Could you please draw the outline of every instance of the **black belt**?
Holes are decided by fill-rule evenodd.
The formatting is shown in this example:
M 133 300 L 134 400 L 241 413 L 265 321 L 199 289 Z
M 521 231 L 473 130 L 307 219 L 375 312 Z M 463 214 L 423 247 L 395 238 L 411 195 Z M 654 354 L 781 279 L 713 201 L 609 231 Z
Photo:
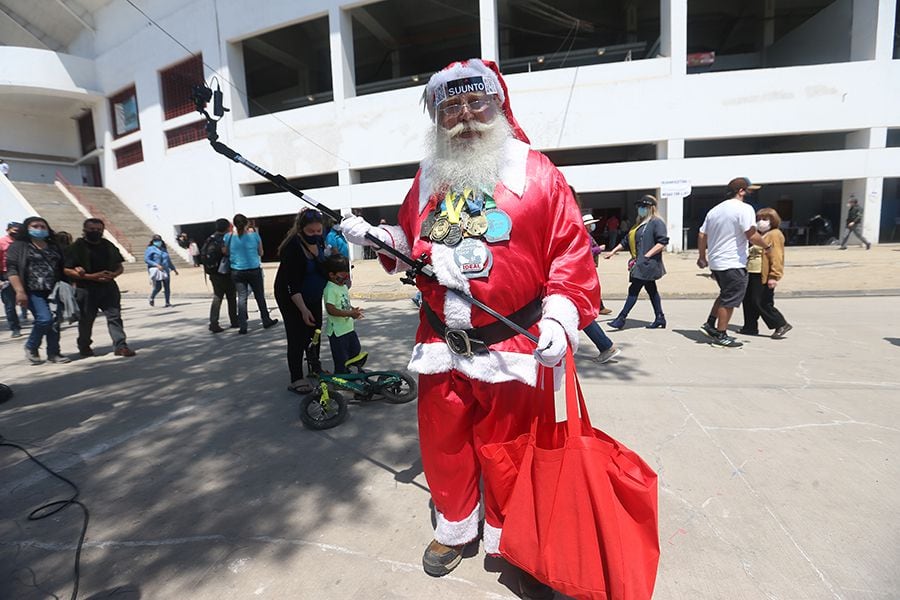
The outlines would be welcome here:
M 448 327 L 437 315 L 424 300 L 422 305 L 427 321 L 432 328 L 447 344 L 450 350 L 456 354 L 469 357 L 475 354 L 486 354 L 489 346 L 513 337 L 518 333 L 500 321 L 481 327 L 466 329 L 456 329 Z M 523 307 L 511 314 L 507 318 L 526 330 L 538 322 L 542 314 L 542 298 L 538 297 Z

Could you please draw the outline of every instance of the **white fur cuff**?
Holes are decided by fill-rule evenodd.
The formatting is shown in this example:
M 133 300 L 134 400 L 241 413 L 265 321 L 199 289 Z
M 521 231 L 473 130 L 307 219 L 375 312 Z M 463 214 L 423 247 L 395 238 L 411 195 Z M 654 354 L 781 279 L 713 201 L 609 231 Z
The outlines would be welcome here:
M 573 353 L 577 351 L 579 343 L 579 318 L 578 311 L 573 302 L 563 295 L 558 294 L 554 294 L 544 298 L 542 302 L 542 318 L 552 318 L 563 326 L 572 349 Z
M 502 529 L 494 527 L 486 522 L 484 524 L 482 541 L 483 549 L 486 554 L 499 554 L 500 550 L 499 549 Z
M 434 533 L 434 539 L 440 543 L 449 546 L 453 546 L 467 543 L 477 538 L 481 505 L 478 503 L 470 515 L 460 521 L 448 521 L 435 507 L 436 525 Z
M 411 252 L 410 245 L 402 228 L 395 225 L 381 225 L 377 228 L 386 234 L 391 239 L 387 243 L 393 246 L 393 248 L 403 254 L 409 256 Z M 378 254 L 395 262 L 395 266 L 387 271 L 391 274 L 402 273 L 408 269 L 409 265 L 405 262 L 398 259 L 393 255 L 378 249 Z

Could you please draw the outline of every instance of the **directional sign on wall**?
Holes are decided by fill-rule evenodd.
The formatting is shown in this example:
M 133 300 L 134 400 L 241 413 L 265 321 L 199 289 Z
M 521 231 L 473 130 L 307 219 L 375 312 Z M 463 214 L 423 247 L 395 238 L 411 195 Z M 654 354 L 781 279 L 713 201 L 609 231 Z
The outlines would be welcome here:
M 690 181 L 685 179 L 677 179 L 671 180 L 662 181 L 660 185 L 660 194 L 661 198 L 678 197 L 685 197 L 691 194 L 692 187 Z

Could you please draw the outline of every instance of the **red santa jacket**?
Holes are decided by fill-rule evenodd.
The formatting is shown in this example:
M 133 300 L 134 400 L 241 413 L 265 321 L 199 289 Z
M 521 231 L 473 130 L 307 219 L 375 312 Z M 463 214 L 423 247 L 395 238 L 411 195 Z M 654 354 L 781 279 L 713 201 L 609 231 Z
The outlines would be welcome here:
M 432 188 L 426 163 L 420 170 L 399 211 L 397 226 L 380 226 L 391 235 L 395 248 L 413 257 L 428 255 L 437 275 L 437 281 L 420 275 L 416 280 L 423 299 L 447 326 L 463 329 L 482 326 L 495 322 L 494 318 L 448 292 L 447 287 L 463 290 L 502 314 L 509 315 L 537 298 L 543 298 L 542 315 L 556 319 L 562 324 L 573 347 L 577 347 L 579 330 L 596 318 L 599 307 L 599 282 L 590 251 L 590 245 L 580 212 L 563 176 L 547 158 L 521 141 L 510 139 L 507 144 L 507 162 L 493 195 L 496 205 L 510 216 L 512 224 L 509 240 L 487 244 L 493 255 L 493 265 L 487 278 L 466 279 L 454 261 L 452 248 L 419 236 L 422 222 L 439 201 L 437 195 L 428 196 Z M 416 342 L 409 369 L 424 374 L 457 370 L 472 378 L 491 383 L 514 380 L 536 386 L 538 364 L 532 354 L 536 345 L 521 334 L 490 346 L 491 353 L 465 357 L 453 354 L 423 316 L 416 334 Z M 387 271 L 403 271 L 407 266 L 382 253 L 379 258 Z M 535 324 L 530 330 L 537 335 L 538 329 Z

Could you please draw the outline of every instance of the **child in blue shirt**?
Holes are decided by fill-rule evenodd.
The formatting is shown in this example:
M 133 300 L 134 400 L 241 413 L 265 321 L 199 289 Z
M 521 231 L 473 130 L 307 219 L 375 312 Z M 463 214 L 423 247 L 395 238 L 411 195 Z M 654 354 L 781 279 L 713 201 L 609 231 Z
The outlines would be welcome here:
M 354 320 L 363 317 L 362 309 L 351 307 L 348 284 L 350 279 L 348 259 L 341 255 L 334 255 L 326 259 L 324 266 L 329 280 L 324 289 L 323 297 L 327 314 L 325 333 L 328 337 L 334 364 L 334 373 L 347 373 L 346 361 L 358 355 L 361 350 L 360 342 L 354 328 Z

